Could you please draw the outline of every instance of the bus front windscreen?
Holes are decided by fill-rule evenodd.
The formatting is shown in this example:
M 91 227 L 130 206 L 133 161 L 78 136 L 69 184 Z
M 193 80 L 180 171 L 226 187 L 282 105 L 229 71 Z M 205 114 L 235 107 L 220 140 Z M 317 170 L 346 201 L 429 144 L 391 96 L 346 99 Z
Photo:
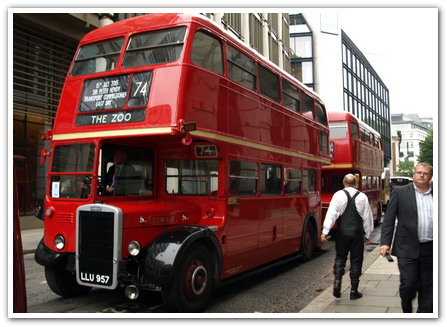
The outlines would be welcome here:
M 95 148 L 94 144 L 90 143 L 84 144 L 74 144 L 57 146 L 54 150 L 51 173 L 50 196 L 54 198 L 88 198 L 90 194 L 93 167 Z

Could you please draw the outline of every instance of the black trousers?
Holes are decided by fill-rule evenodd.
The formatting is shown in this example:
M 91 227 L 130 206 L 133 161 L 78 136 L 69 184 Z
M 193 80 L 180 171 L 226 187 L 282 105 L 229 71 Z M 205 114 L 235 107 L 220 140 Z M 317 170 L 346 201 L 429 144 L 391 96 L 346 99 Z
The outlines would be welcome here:
M 351 231 L 347 231 L 337 230 L 336 237 L 336 255 L 334 268 L 335 279 L 339 279 L 344 275 L 345 271 L 345 267 L 347 259 L 348 253 L 350 256 L 350 275 L 351 281 L 357 281 L 361 275 L 364 251 L 364 240 L 363 231 L 359 232 Z
M 433 242 L 420 244 L 420 256 L 416 259 L 398 257 L 398 266 L 400 273 L 400 288 L 399 288 L 403 313 L 412 313 L 412 302 L 418 293 L 418 313 L 433 313 Z

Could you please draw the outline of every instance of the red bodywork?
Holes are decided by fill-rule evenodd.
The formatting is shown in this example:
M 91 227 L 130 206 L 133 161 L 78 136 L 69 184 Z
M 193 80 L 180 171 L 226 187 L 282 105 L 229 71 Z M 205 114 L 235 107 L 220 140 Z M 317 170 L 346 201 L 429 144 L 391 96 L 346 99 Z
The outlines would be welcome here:
M 329 124 L 346 123 L 347 129 L 346 137 L 338 138 L 330 137 L 331 164 L 327 166 L 323 166 L 323 182 L 324 184 L 322 194 L 323 216 L 323 222 L 328 207 L 334 193 L 338 190 L 343 188 L 342 180 L 345 175 L 349 173 L 358 175 L 358 188 L 368 196 L 375 223 L 381 216 L 381 175 L 383 171 L 383 157 L 384 155 L 380 135 L 374 130 L 360 121 L 350 113 L 344 112 L 328 112 L 328 116 Z M 358 130 L 357 137 L 351 136 L 356 133 L 354 127 Z M 364 134 L 369 134 L 369 138 L 362 138 Z
M 286 108 L 281 101 L 273 101 L 256 90 L 252 91 L 230 80 L 227 73 L 220 75 L 194 65 L 190 58 L 191 45 L 195 31 L 202 30 L 215 36 L 223 45 L 230 44 L 277 74 L 281 80 L 286 80 L 321 104 L 317 95 L 205 18 L 179 14 L 154 14 L 115 23 L 86 34 L 79 46 L 123 35 L 125 45 L 131 35 L 149 30 L 186 26 L 185 44 L 179 59 L 174 62 L 134 68 L 124 68 L 120 65 L 111 71 L 76 77 L 68 75 L 63 89 L 52 135 L 52 153 L 57 146 L 86 142 L 93 143 L 96 149 L 93 167 L 99 167 L 99 148 L 105 142 L 151 149 L 154 154 L 154 186 L 152 195 L 148 196 L 105 198 L 93 192 L 86 198 L 78 199 L 56 198 L 47 193 L 45 204 L 46 209 L 44 242 L 52 251 L 58 251 L 53 244 L 56 234 L 62 234 L 67 242 L 62 252 L 74 252 L 76 248 L 76 208 L 81 205 L 98 201 L 121 208 L 123 213 L 122 258 L 128 257 L 127 244 L 135 239 L 144 247 L 163 231 L 178 226 L 193 225 L 210 226 L 220 243 L 223 259 L 220 277 L 225 278 L 298 251 L 301 247 L 303 226 L 307 218 L 315 220 L 315 233 L 320 232 L 321 210 L 320 190 L 321 180 L 320 170 L 323 164 L 329 164 L 329 154 L 320 151 L 320 133 L 328 135 L 327 126 Z M 144 120 L 137 122 L 76 126 L 76 118 L 83 114 L 78 111 L 85 79 L 152 71 L 151 89 Z M 259 164 L 263 162 L 300 169 L 316 170 L 316 191 L 310 194 L 286 195 L 262 196 L 259 189 L 251 196 L 231 197 L 228 192 L 229 160 L 245 160 Z M 194 151 L 197 144 L 216 145 L 219 177 L 217 193 L 206 196 L 178 196 L 166 191 L 166 160 L 199 159 Z M 184 131 L 183 125 L 193 121 L 197 128 L 190 132 Z M 92 190 L 96 187 L 94 168 Z M 49 184 L 55 174 L 49 171 Z M 314 241 L 319 245 L 319 237 Z

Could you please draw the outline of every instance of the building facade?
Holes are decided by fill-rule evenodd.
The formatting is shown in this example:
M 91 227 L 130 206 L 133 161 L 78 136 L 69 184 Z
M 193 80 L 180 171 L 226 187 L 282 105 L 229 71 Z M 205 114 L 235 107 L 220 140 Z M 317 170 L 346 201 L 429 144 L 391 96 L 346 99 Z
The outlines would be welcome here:
M 394 173 L 398 171 L 397 165 L 401 162 L 412 162 L 417 163 L 420 152 L 420 143 L 426 139 L 429 130 L 433 128 L 433 121 L 429 118 L 421 118 L 416 114 L 409 115 L 405 114 L 392 114 L 391 117 L 392 135 L 394 143 L 393 147 L 395 155 L 393 161 L 391 172 Z
M 327 111 L 345 111 L 349 112 L 373 128 L 381 134 L 384 150 L 384 167 L 389 166 L 391 158 L 391 139 L 389 90 L 361 51 L 341 28 L 336 13 L 314 11 L 290 14 L 290 43 L 292 51 L 291 64 L 292 74 L 318 93 L 324 99 Z
M 101 26 L 142 14 L 132 13 L 28 13 L 18 12 L 13 14 L 13 29 L 9 36 L 12 40 L 13 48 L 12 65 L 13 73 L 12 84 L 13 146 L 14 162 L 18 170 L 17 176 L 19 187 L 20 212 L 22 216 L 36 214 L 45 193 L 46 183 L 45 175 L 48 167 L 40 164 L 40 154 L 46 145 L 41 137 L 47 130 L 52 128 L 65 78 L 80 39 L 87 33 Z M 287 72 L 291 72 L 289 38 L 289 17 L 287 13 L 202 13 L 229 31 Z

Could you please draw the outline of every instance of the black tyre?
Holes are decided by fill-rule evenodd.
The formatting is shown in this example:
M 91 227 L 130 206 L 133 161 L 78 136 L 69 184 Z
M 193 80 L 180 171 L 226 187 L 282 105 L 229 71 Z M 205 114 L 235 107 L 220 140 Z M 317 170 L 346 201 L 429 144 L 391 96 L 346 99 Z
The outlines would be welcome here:
M 49 267 L 45 267 L 45 275 L 48 285 L 53 292 L 65 298 L 67 298 L 82 295 L 88 293 L 92 287 L 82 286 L 77 283 L 75 274 L 66 270 L 67 259 L 61 259 L 56 265 Z
M 174 273 L 174 278 L 173 283 L 170 287 L 162 289 L 162 298 L 169 311 L 174 312 L 201 312 L 206 306 L 214 286 L 214 267 L 212 258 L 209 250 L 203 244 L 195 244 L 189 248 L 184 256 L 180 261 Z
M 314 226 L 310 220 L 307 220 L 303 229 L 302 239 L 301 244 L 301 249 L 302 259 L 303 261 L 307 261 L 311 259 L 315 251 L 316 245 L 316 239 L 315 230 Z

